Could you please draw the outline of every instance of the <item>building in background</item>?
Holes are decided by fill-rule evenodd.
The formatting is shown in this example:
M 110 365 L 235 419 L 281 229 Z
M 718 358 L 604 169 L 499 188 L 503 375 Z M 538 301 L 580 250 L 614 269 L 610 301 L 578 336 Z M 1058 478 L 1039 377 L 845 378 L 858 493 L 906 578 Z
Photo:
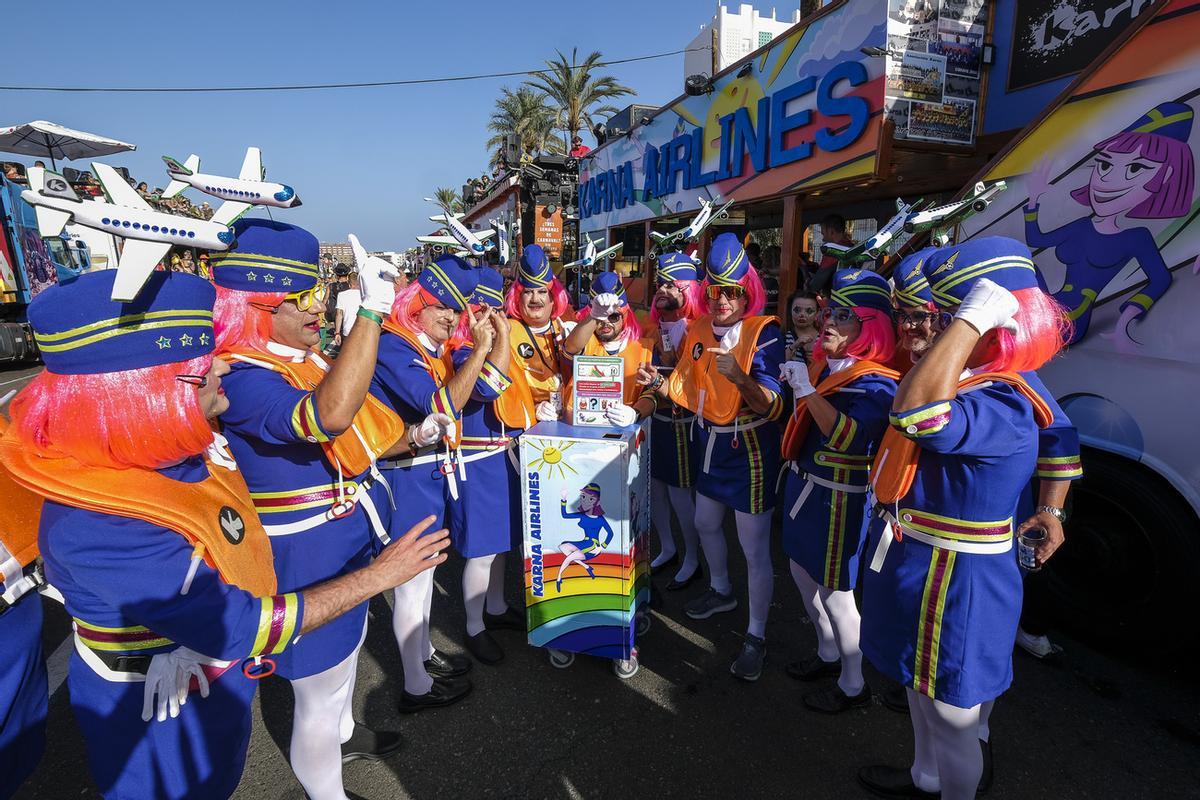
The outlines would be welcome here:
M 355 266 L 355 261 L 352 249 L 348 242 L 331 243 L 325 242 L 321 242 L 319 246 L 323 259 L 326 254 L 332 257 L 333 264 L 340 263 L 349 266 Z
M 741 3 L 736 12 L 731 11 L 724 5 L 719 5 L 711 21 L 701 27 L 700 32 L 688 45 L 684 65 L 684 76 L 703 73 L 711 76 L 724 69 L 751 52 L 764 46 L 801 19 L 799 3 L 790 18 L 776 18 L 776 11 L 773 7 L 769 16 L 761 15 L 751 3 Z

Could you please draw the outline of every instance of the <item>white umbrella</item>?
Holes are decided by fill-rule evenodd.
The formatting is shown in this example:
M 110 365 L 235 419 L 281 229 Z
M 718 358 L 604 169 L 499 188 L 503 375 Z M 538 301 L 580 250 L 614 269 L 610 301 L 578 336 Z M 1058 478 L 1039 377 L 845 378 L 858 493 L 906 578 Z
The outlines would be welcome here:
M 102 156 L 136 149 L 135 145 L 89 133 L 68 128 L 47 121 L 37 120 L 32 122 L 0 129 L 0 151 L 8 152 L 37 157 L 49 157 L 55 170 L 57 157 L 69 160 Z

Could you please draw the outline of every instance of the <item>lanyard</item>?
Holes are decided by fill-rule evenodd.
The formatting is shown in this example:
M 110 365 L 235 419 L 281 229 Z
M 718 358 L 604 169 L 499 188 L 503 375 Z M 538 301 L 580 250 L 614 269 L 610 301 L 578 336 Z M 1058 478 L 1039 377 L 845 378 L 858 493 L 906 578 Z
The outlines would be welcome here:
M 551 373 L 557 374 L 558 370 L 557 364 L 559 359 L 558 354 L 557 338 L 554 329 L 554 323 L 552 320 L 548 331 L 552 353 L 556 363 L 552 365 L 547 359 L 538 342 L 537 336 L 533 332 L 529 325 L 522 319 L 521 324 L 536 352 L 542 362 Z

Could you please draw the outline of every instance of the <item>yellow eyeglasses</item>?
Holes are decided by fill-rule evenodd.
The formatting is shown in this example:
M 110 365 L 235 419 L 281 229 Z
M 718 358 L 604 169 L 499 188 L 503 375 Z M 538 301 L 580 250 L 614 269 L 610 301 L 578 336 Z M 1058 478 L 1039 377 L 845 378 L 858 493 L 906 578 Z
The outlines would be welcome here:
M 293 302 L 301 312 L 310 310 L 315 303 L 319 302 L 323 304 L 327 298 L 329 293 L 328 286 L 319 283 L 310 289 L 285 295 L 285 302 Z

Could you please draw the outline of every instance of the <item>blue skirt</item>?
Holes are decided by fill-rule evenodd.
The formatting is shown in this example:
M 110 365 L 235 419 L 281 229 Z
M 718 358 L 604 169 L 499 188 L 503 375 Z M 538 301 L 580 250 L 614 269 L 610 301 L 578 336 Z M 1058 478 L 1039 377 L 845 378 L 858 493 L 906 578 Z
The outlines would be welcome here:
M 945 550 L 905 537 L 901 542 L 892 541 L 880 572 L 864 571 L 861 641 L 862 652 L 880 672 L 920 693 L 958 707 L 968 708 L 1000 696 L 1012 682 L 1012 654 L 1022 601 L 1021 574 L 1013 551 L 1003 554 L 975 554 Z M 870 559 L 882 535 L 892 536 L 891 529 L 876 517 L 871 522 L 866 552 Z
M 0 616 L 0 639 L 5 645 L 5 657 L 0 662 L 0 798 L 10 798 L 17 789 L 35 770 L 44 752 L 46 740 L 45 732 L 48 707 L 48 685 L 41 644 L 43 611 L 41 598 L 35 592 L 25 596 Z
M 695 436 L 694 442 L 700 462 L 696 483 L 697 492 L 736 510 L 748 513 L 763 513 L 773 510 L 776 499 L 776 484 L 780 463 L 780 429 L 775 421 L 767 421 L 750 430 L 740 426 L 736 436 L 731 432 L 712 432 L 707 421 L 703 428 L 697 423 L 693 429 Z M 712 441 L 711 456 L 708 460 L 708 470 L 704 469 L 710 437 Z
M 256 688 L 255 681 L 244 677 L 237 663 L 212 683 L 207 699 L 193 691 L 178 717 L 144 722 L 141 716 L 145 683 L 112 683 L 97 675 L 76 653 L 72 653 L 68 682 L 72 710 L 85 739 L 90 770 L 101 793 L 111 800 L 154 798 L 158 800 L 224 800 L 232 794 L 242 776 L 251 729 L 251 702 Z
M 656 413 L 651 422 L 650 447 L 650 473 L 652 478 L 662 481 L 669 486 L 691 488 L 694 484 L 699 464 L 699 455 L 700 451 L 695 442 L 689 439 L 690 422 L 661 421 Z M 692 412 L 686 412 L 690 418 Z
M 791 512 L 798 498 L 808 484 L 802 475 L 786 468 L 783 495 L 782 543 L 785 554 L 805 570 L 816 582 L 833 590 L 846 591 L 856 588 L 866 535 L 865 494 L 842 492 L 815 483 L 793 520 Z
M 509 450 L 501 449 L 488 456 L 465 464 L 467 480 L 458 482 L 459 500 L 448 498 L 447 507 L 448 525 L 452 541 L 456 549 L 466 559 L 508 552 L 513 546 L 513 531 L 520 531 L 520 481 L 509 457 Z
M 440 458 L 434 462 L 402 467 L 387 468 L 382 470 L 395 498 L 396 508 L 391 512 L 390 535 L 393 540 L 402 536 L 414 525 L 431 514 L 437 518 L 427 530 L 429 534 L 446 526 L 447 496 L 447 481 L 441 470 Z

